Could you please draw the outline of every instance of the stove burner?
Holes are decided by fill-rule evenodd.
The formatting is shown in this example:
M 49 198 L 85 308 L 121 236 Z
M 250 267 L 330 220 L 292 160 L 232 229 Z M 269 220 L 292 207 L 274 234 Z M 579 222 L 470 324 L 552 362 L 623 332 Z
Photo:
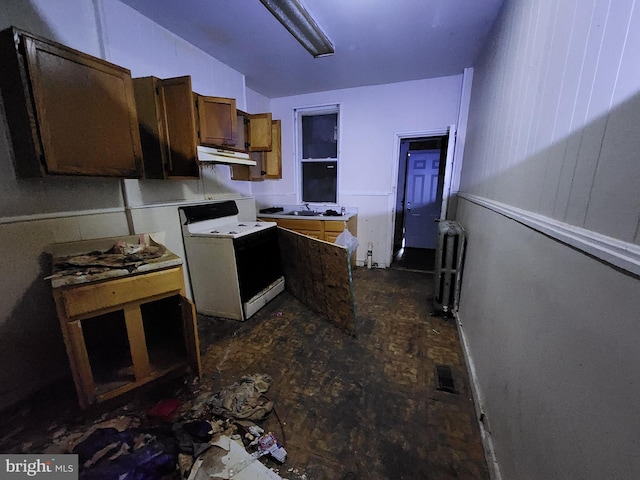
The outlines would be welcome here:
M 268 229 L 276 226 L 276 222 L 261 222 L 251 219 L 240 221 L 236 215 L 211 218 L 198 217 L 194 222 L 184 224 L 186 229 L 190 235 L 199 236 L 207 236 L 223 238 L 227 237 L 234 239 L 252 235 L 256 233 L 261 233 Z M 188 214 L 184 213 L 182 218 L 189 218 Z

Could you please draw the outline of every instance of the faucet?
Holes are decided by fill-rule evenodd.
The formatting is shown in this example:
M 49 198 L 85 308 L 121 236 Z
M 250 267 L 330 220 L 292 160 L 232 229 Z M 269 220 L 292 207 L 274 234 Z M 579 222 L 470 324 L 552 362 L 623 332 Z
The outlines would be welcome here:
M 306 210 L 311 211 L 311 207 L 310 209 L 309 204 L 310 203 L 306 202 L 303 205 L 308 209 Z

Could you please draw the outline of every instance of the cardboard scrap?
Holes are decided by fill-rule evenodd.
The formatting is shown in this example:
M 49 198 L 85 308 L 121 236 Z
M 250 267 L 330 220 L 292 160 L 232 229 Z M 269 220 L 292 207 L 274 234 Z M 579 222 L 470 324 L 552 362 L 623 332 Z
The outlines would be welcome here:
M 284 479 L 272 470 L 268 468 L 257 459 L 250 463 L 240 471 L 232 474 L 230 470 L 233 466 L 238 465 L 246 461 L 251 459 L 251 455 L 239 443 L 227 436 L 221 435 L 213 444 L 215 448 L 211 448 L 200 457 L 202 461 L 193 477 L 193 480 L 225 479 L 248 480 L 282 480 Z

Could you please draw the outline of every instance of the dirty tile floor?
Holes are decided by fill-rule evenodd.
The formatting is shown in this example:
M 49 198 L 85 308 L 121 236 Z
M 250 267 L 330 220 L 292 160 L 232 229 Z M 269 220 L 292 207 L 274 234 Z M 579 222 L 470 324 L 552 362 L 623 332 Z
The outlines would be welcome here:
M 215 392 L 248 374 L 265 373 L 273 378 L 266 395 L 275 402 L 275 410 L 262 425 L 267 431 L 273 431 L 289 453 L 284 465 L 268 464 L 286 478 L 315 480 L 368 479 L 402 479 L 431 480 L 468 479 L 489 479 L 457 330 L 451 320 L 431 315 L 431 275 L 423 272 L 356 268 L 353 275 L 357 315 L 357 337 L 351 337 L 314 313 L 287 292 L 280 295 L 248 321 L 243 323 L 208 317 L 198 318 L 204 375 L 197 384 L 197 390 Z M 55 442 L 98 421 L 121 415 L 135 414 L 143 419 L 150 406 L 162 398 L 178 396 L 187 404 L 195 393 L 192 379 L 177 378 L 156 383 L 120 398 L 81 412 L 77 409 L 72 384 L 64 382 L 3 414 L 0 423 L 0 453 L 41 453 Z M 436 370 L 437 365 L 450 366 L 456 393 L 441 391 Z

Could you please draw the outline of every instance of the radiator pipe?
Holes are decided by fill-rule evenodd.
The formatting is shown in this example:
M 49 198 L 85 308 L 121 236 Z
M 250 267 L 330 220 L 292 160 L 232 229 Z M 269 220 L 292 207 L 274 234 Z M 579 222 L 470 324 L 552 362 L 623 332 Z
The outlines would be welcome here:
M 367 268 L 370 269 L 372 268 L 372 252 L 373 244 L 372 242 L 368 242 L 368 247 L 366 263 L 367 264 Z

